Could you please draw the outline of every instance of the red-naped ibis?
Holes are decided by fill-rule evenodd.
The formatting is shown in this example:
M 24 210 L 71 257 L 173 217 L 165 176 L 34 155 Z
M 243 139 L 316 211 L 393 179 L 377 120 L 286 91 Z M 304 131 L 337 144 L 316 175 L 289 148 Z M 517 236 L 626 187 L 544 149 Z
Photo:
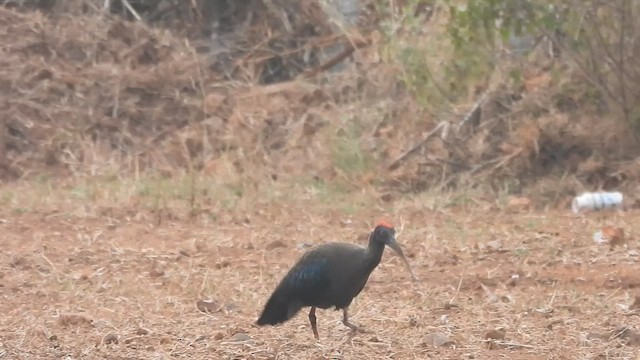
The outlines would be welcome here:
M 379 222 L 369 236 L 368 248 L 348 243 L 331 243 L 319 245 L 307 251 L 289 271 L 281 281 L 270 297 L 261 315 L 257 321 L 257 325 L 274 325 L 282 323 L 292 318 L 304 307 L 310 306 L 309 319 L 315 338 L 319 339 L 316 322 L 316 308 L 327 309 L 334 306 L 336 310 L 343 310 L 343 324 L 353 331 L 364 331 L 349 321 L 348 308 L 352 301 L 363 289 L 371 273 L 379 264 L 386 244 L 393 249 L 404 261 L 414 282 L 416 279 L 406 258 L 400 246 L 396 241 L 394 227 L 386 222 Z

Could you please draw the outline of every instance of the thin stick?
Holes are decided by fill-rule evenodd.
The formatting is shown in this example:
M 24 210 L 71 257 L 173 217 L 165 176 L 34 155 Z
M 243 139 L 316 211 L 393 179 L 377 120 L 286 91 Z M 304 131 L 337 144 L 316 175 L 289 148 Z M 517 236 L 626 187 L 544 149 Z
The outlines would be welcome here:
M 208 275 L 209 271 L 207 270 L 204 275 L 202 283 L 200 289 L 200 296 L 205 296 L 204 291 L 208 277 Z
M 367 42 L 359 43 L 355 43 L 348 41 L 345 49 L 324 63 L 317 67 L 303 74 L 302 78 L 308 79 L 314 76 L 331 68 L 341 62 L 352 54 L 356 49 L 361 48 L 367 45 Z
M 57 270 L 55 266 L 47 257 L 44 253 L 44 249 L 42 253 L 41 252 L 41 257 L 50 265 L 52 272 L 56 279 L 58 283 L 63 283 L 58 275 L 58 274 Z
M 399 167 L 400 164 L 407 158 L 418 151 L 423 145 L 441 129 L 448 123 L 444 121 L 441 122 L 419 142 L 413 147 L 391 163 L 391 164 L 386 167 L 390 170 L 393 170 Z
M 492 340 L 485 340 L 486 343 L 494 343 L 501 346 L 508 347 L 521 348 L 534 349 L 538 348 L 538 347 L 530 345 L 516 343 L 510 342 L 499 342 Z
M 131 5 L 128 0 L 121 0 L 123 4 L 127 9 L 138 21 L 142 22 L 142 18 L 137 12 Z
M 461 276 L 457 287 L 455 292 L 452 297 L 449 301 L 449 304 L 452 304 L 459 293 L 461 288 L 462 283 L 466 272 L 466 264 L 463 268 Z

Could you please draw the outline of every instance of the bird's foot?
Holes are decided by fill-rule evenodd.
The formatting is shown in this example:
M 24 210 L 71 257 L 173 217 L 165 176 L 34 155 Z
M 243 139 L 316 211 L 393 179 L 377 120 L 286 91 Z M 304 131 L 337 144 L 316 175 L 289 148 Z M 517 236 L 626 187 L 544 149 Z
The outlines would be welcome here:
M 358 326 L 349 322 L 345 322 L 344 325 L 350 328 L 353 333 L 359 332 L 362 333 L 371 333 L 371 331 L 367 330 L 364 328 L 360 326 Z

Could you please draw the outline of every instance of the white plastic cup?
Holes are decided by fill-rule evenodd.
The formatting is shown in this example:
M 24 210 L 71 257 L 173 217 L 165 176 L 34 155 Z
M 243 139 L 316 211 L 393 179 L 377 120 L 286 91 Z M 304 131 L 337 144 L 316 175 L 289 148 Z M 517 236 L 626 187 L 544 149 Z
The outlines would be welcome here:
M 607 208 L 621 206 L 623 201 L 623 194 L 619 192 L 588 192 L 575 197 L 572 202 L 572 210 L 574 213 L 578 213 L 582 210 L 599 210 Z

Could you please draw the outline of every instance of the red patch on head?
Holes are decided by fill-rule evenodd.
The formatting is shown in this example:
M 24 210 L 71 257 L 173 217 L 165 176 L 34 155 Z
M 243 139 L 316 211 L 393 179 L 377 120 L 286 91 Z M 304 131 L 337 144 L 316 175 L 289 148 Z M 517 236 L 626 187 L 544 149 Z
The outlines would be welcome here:
M 380 220 L 377 224 L 376 227 L 380 226 L 392 229 L 395 227 L 390 223 L 384 220 Z

